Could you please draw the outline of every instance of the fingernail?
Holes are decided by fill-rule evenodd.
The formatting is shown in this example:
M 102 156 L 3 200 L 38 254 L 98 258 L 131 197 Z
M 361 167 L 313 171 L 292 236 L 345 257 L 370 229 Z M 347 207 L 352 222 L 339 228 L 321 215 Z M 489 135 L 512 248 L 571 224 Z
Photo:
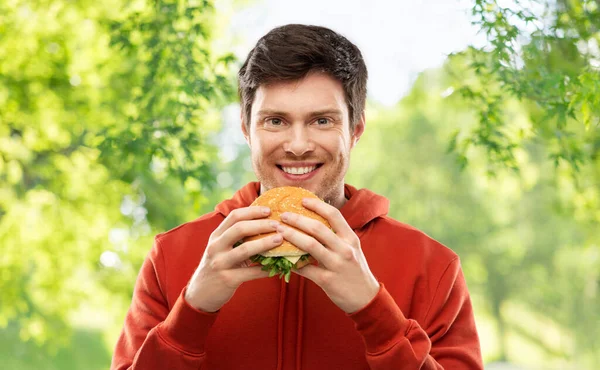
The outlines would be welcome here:
M 268 214 L 270 213 L 270 209 L 267 207 L 262 207 L 261 210 L 263 214 Z
M 286 211 L 286 213 L 282 213 L 280 216 L 283 221 L 287 221 L 289 219 L 289 215 Z
M 282 235 L 278 234 L 274 236 L 273 236 L 271 240 L 274 243 L 280 243 L 282 240 Z
M 279 224 L 279 222 L 275 221 L 270 221 L 269 223 L 272 228 L 276 229 Z
M 284 229 L 283 225 L 279 224 L 276 228 L 278 232 L 284 232 L 285 229 Z
M 302 204 L 305 205 L 309 203 L 309 202 L 308 198 L 303 198 L 302 200 Z

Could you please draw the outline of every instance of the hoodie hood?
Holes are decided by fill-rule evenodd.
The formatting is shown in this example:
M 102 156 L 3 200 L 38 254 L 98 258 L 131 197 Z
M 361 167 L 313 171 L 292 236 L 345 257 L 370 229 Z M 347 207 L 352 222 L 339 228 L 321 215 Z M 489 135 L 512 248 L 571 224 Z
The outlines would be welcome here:
M 389 200 L 384 197 L 366 189 L 358 189 L 345 183 L 344 188 L 345 196 L 348 200 L 340 210 L 341 213 L 350 227 L 354 230 L 360 229 L 376 218 L 386 215 L 389 210 Z M 233 197 L 218 204 L 214 209 L 226 217 L 235 209 L 249 206 L 259 195 L 260 187 L 260 182 L 250 182 L 235 193 Z

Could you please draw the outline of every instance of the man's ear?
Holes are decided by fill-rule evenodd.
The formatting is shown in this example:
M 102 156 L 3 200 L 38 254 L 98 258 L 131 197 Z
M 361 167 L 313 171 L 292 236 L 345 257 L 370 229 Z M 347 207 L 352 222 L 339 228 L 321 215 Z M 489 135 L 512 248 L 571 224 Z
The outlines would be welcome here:
M 247 144 L 250 148 L 250 136 L 248 131 L 248 127 L 243 113 L 242 112 L 240 116 L 241 126 L 241 130 Z
M 366 124 L 365 113 L 364 111 L 363 111 L 359 120 L 356 124 L 355 123 L 354 129 L 351 135 L 351 148 L 353 148 L 358 142 L 360 138 L 364 132 Z

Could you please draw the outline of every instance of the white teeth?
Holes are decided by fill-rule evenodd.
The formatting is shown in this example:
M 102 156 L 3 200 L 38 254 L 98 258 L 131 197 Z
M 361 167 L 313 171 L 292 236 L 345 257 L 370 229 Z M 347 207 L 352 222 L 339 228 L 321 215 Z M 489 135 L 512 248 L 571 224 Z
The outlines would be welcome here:
M 316 165 L 311 167 L 282 167 L 283 171 L 287 173 L 298 175 L 305 174 L 311 172 L 316 169 Z

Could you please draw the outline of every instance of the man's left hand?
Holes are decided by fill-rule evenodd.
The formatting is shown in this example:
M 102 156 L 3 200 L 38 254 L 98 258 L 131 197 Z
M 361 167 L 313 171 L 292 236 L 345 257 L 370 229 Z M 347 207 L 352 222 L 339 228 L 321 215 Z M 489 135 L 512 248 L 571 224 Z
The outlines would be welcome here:
M 379 289 L 379 284 L 369 268 L 365 257 L 362 251 L 359 238 L 349 226 L 337 208 L 316 199 L 304 198 L 302 204 L 307 208 L 319 214 L 327 220 L 332 227 L 333 231 L 319 221 L 297 214 L 287 212 L 281 215 L 282 221 L 305 232 L 305 234 L 285 225 L 279 225 L 278 230 L 284 238 L 309 254 L 319 262 L 319 266 L 309 265 L 292 271 L 297 274 L 309 279 L 322 288 L 331 300 L 346 313 L 353 313 L 366 306 L 375 296 Z

